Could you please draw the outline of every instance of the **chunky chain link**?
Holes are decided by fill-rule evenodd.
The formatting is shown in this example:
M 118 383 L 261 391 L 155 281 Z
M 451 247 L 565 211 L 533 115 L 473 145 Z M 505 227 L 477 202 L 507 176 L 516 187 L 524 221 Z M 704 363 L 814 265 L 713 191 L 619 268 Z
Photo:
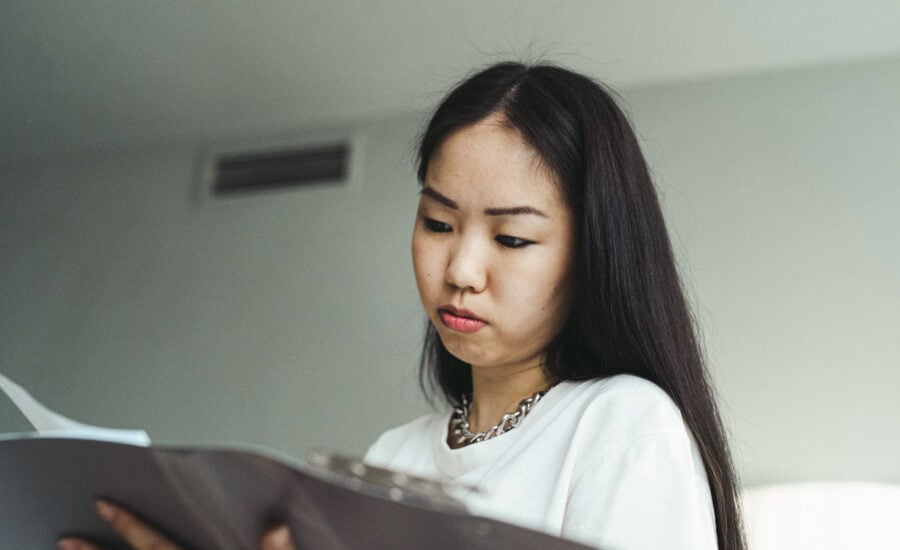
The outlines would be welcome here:
M 470 429 L 469 416 L 471 405 L 469 396 L 463 394 L 461 406 L 455 407 L 450 424 L 451 434 L 456 437 L 456 445 L 464 446 L 490 439 L 517 427 L 534 406 L 545 394 L 549 390 L 545 389 L 537 392 L 533 395 L 522 400 L 515 411 L 504 414 L 499 422 L 484 432 L 473 433 Z

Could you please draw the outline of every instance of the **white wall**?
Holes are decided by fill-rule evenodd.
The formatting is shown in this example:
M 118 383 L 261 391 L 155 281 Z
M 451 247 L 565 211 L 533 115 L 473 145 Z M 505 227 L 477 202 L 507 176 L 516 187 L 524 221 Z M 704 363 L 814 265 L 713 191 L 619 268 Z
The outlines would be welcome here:
M 858 65 L 667 86 L 628 94 L 660 185 L 690 285 L 697 300 L 712 365 L 734 434 L 734 448 L 746 484 L 788 480 L 843 479 L 900 481 L 900 241 L 900 58 Z
M 295 454 L 318 445 L 360 454 L 381 430 L 426 410 L 417 388 L 416 367 L 423 322 L 411 272 L 408 244 L 418 190 L 409 162 L 419 116 L 360 125 L 364 146 L 363 181 L 352 187 L 319 188 L 196 201 L 194 178 L 198 147 L 120 154 L 11 170 L 2 175 L 0 305 L 4 318 L 0 339 L 0 369 L 55 409 L 86 422 L 144 428 L 160 441 L 245 441 L 265 444 Z
M 415 371 L 422 323 L 411 275 L 407 243 L 415 200 L 410 148 L 422 117 L 410 116 L 362 124 L 367 143 L 364 181 L 359 189 L 318 189 L 198 202 L 191 199 L 195 147 L 182 147 L 6 169 L 0 208 L 0 369 L 65 414 L 100 424 L 146 427 L 159 441 L 253 441 L 296 454 L 318 444 L 359 454 L 382 429 L 427 410 L 416 388 Z M 900 169 L 900 60 L 887 60 L 863 65 L 662 86 L 625 93 L 647 147 L 703 328 L 745 484 L 819 478 L 900 480 L 900 399 L 900 365 L 895 340 L 900 328 L 898 217 Z

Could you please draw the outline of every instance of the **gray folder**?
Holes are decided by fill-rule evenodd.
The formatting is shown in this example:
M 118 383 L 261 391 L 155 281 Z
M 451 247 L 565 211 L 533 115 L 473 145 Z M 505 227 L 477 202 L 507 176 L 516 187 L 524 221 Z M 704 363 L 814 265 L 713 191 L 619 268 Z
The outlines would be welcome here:
M 292 463 L 261 451 L 213 448 L 141 447 L 101 441 L 38 437 L 0 440 L 0 549 L 52 549 L 61 536 L 79 535 L 111 548 L 126 548 L 106 524 L 95 515 L 93 501 L 100 497 L 123 505 L 187 549 L 256 549 L 259 535 L 269 525 L 282 522 L 289 524 L 298 550 L 384 549 L 399 550 L 486 549 L 582 549 L 586 546 L 494 520 L 469 515 L 461 505 L 433 485 L 381 470 L 361 467 L 358 463 L 320 454 L 310 464 Z

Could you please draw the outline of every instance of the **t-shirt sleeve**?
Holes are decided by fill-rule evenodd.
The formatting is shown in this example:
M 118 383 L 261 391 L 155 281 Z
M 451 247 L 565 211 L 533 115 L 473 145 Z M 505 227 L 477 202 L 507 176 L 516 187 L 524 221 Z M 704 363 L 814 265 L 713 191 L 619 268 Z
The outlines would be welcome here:
M 372 466 L 393 469 L 417 475 L 428 471 L 428 467 L 432 462 L 429 451 L 435 437 L 439 437 L 443 424 L 443 417 L 440 413 L 421 417 L 401 426 L 386 431 L 372 444 L 364 456 L 363 462 Z
M 621 447 L 603 452 L 574 473 L 563 523 L 563 536 L 596 546 L 604 550 L 679 549 L 701 550 L 717 548 L 716 533 L 709 486 L 695 447 L 687 434 L 655 434 L 640 437 Z
M 363 458 L 363 462 L 371 466 L 380 467 L 388 467 L 402 445 L 402 438 L 399 432 L 401 428 L 395 428 L 384 433 L 369 447 Z

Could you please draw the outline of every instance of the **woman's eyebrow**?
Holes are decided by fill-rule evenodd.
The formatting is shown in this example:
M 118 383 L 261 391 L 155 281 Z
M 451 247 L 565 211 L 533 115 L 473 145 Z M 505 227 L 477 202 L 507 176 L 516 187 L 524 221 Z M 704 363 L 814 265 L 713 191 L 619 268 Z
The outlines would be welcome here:
M 494 207 L 485 209 L 484 213 L 489 216 L 521 215 L 526 214 L 531 214 L 546 218 L 548 217 L 545 213 L 538 209 L 530 206 L 515 206 L 513 207 Z M 459 209 L 458 204 L 454 201 L 428 186 L 423 186 L 420 192 L 422 196 L 427 196 L 452 209 Z
M 491 216 L 517 215 L 526 214 L 531 214 L 547 218 L 546 214 L 536 208 L 528 206 L 514 206 L 516 207 L 494 208 L 488 208 L 484 210 L 485 214 Z
M 420 192 L 420 195 L 427 196 L 448 207 L 452 209 L 459 209 L 458 204 L 454 201 L 433 189 L 433 188 L 427 186 L 423 186 Z

